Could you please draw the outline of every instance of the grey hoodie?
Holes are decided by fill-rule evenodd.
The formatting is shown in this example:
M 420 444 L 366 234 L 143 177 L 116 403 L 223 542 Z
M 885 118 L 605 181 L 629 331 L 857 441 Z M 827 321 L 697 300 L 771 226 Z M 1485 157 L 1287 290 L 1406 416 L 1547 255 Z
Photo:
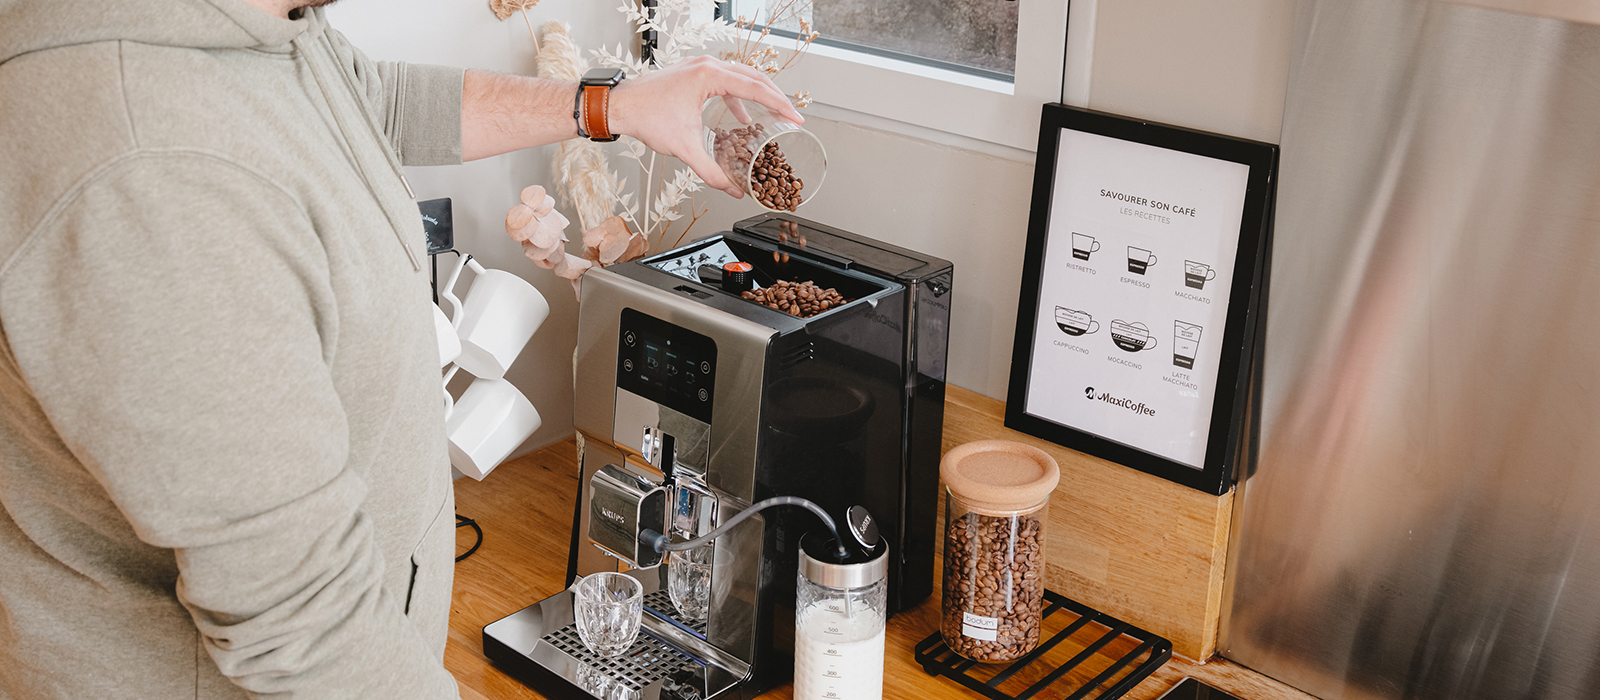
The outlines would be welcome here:
M 423 248 L 421 225 L 398 165 L 459 163 L 461 69 L 371 63 L 312 11 L 293 21 L 273 17 L 238 0 L 0 0 L 0 419 L 0 698 L 454 698 L 456 685 L 442 666 L 453 561 L 453 508 L 427 278 L 414 261 Z

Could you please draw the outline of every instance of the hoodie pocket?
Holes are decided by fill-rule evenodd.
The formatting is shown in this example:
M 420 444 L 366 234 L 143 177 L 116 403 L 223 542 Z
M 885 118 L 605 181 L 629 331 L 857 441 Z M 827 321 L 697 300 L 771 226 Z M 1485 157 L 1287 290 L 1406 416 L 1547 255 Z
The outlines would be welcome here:
M 448 633 L 448 619 L 453 579 L 455 540 L 454 529 L 448 521 L 453 517 L 453 495 L 448 491 L 432 521 L 411 554 L 411 578 L 405 605 L 405 613 L 417 626 L 429 644 L 436 645 L 441 653 Z

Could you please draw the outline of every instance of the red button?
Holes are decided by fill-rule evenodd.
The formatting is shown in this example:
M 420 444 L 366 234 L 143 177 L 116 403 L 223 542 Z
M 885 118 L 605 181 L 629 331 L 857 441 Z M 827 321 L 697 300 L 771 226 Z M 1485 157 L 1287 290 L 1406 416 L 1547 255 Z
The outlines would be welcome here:
M 740 261 L 736 261 L 734 262 L 726 263 L 723 267 L 723 271 L 734 272 L 750 272 L 754 268 L 748 263 Z

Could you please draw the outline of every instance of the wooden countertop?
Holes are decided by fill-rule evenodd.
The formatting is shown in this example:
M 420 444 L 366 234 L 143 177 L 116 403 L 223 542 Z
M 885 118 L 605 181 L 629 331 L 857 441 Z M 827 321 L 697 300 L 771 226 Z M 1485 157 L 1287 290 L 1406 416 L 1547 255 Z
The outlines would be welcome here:
M 562 590 L 578 473 L 574 440 L 569 439 L 503 464 L 484 483 L 462 478 L 456 484 L 457 512 L 478 522 L 485 534 L 480 550 L 456 567 L 449 641 L 445 656 L 446 667 L 456 676 L 464 700 L 543 697 L 497 668 L 482 653 L 481 629 L 486 624 Z M 927 676 L 912 658 L 912 646 L 938 628 L 939 603 L 937 592 L 913 610 L 894 616 L 888 623 L 884 697 L 926 700 L 968 700 L 981 697 L 947 679 Z M 1220 659 L 1199 666 L 1177 656 L 1125 696 L 1133 700 L 1155 699 L 1187 675 L 1248 700 L 1314 700 L 1310 696 Z M 457 528 L 458 551 L 465 551 L 475 539 L 471 528 Z M 790 700 L 793 691 L 787 684 L 760 697 L 775 700 Z M 1047 691 L 1038 696 L 1043 700 L 1059 697 Z

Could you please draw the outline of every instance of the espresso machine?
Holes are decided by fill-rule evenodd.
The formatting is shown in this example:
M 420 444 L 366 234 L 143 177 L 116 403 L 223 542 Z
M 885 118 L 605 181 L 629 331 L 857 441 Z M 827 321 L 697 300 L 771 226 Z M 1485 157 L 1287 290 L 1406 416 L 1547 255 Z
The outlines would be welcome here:
M 791 679 L 793 665 L 795 596 L 800 537 L 823 528 L 816 513 L 793 507 L 769 508 L 740 521 L 710 543 L 710 602 L 704 620 L 680 615 L 668 594 L 667 566 L 648 538 L 682 541 L 703 537 L 756 502 L 779 496 L 798 496 L 822 507 L 843 528 L 847 509 L 864 505 L 888 550 L 888 613 L 911 607 L 932 593 L 938 527 L 936 509 L 953 266 L 949 262 L 785 214 L 765 214 L 672 251 L 587 273 L 583 282 L 575 368 L 575 425 L 580 437 L 581 467 L 566 583 L 596 572 L 623 571 L 643 583 L 645 608 L 637 643 L 622 657 L 601 660 L 586 649 L 575 632 L 570 591 L 563 591 L 483 628 L 484 653 L 497 664 L 548 696 L 579 698 L 747 698 Z M 745 292 L 782 286 L 779 281 L 835 290 L 840 301 L 807 317 L 753 302 Z

